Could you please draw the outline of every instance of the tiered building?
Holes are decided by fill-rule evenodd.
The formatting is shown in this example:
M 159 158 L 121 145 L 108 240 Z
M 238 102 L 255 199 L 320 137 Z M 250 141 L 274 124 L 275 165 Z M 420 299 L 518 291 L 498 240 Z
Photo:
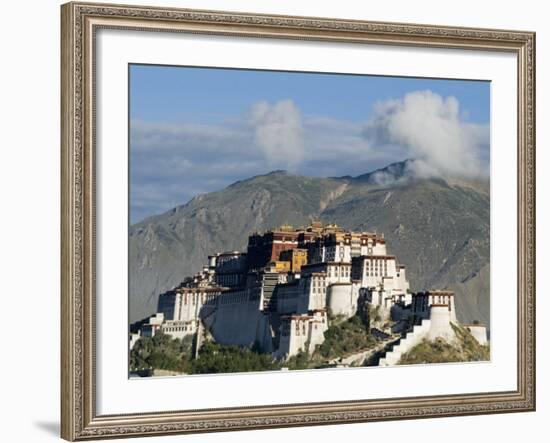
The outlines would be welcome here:
M 454 310 L 454 298 L 450 292 L 438 292 L 411 294 L 404 264 L 399 264 L 396 257 L 387 253 L 384 236 L 376 233 L 348 231 L 334 224 L 325 225 L 315 221 L 311 226 L 295 229 L 288 225 L 262 233 L 254 233 L 249 238 L 246 252 L 232 251 L 209 256 L 207 266 L 195 276 L 187 279 L 174 289 L 160 295 L 158 303 L 158 313 L 142 328 L 141 335 L 152 335 L 159 330 L 178 338 L 202 334 L 208 330 L 217 343 L 256 347 L 282 361 L 302 351 L 311 351 L 324 341 L 324 333 L 333 317 L 347 318 L 353 316 L 362 302 L 376 306 L 382 318 L 401 317 L 415 315 L 420 319 L 429 318 L 431 306 L 448 306 L 451 320 L 456 321 Z

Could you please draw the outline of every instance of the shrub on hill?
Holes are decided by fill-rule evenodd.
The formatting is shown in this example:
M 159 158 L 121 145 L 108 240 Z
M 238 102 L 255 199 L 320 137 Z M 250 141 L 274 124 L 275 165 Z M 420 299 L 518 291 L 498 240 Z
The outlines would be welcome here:
M 452 325 L 457 338 L 456 342 L 450 343 L 440 338 L 433 341 L 424 340 L 402 356 L 398 364 L 403 365 L 410 364 L 460 362 L 477 361 L 490 361 L 490 349 L 488 345 L 481 345 L 471 334 L 471 333 L 461 326 Z
M 347 355 L 360 350 L 367 349 L 373 346 L 376 340 L 369 335 L 367 327 L 362 319 L 357 314 L 347 320 L 336 324 L 333 323 L 324 334 L 325 340 L 322 344 L 317 347 L 314 354 L 318 354 L 325 359 L 331 359 Z
M 154 337 L 141 337 L 136 343 L 130 353 L 130 370 L 135 371 L 146 369 L 161 369 L 180 372 L 187 372 L 191 355 L 192 342 L 193 340 L 191 336 L 186 337 L 182 340 L 178 339 L 174 339 L 170 336 L 161 332 L 157 332 Z
M 197 374 L 216 373 L 227 373 L 257 371 L 261 371 L 278 369 L 279 365 L 273 360 L 270 354 L 264 354 L 257 352 L 255 348 L 251 349 L 234 345 L 222 345 L 212 342 L 206 342 L 201 348 L 197 359 L 191 362 L 189 373 Z

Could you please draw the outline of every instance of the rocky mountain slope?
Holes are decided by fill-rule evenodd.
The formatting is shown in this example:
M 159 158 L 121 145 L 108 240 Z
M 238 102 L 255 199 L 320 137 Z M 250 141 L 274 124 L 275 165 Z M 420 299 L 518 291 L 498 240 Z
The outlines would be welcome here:
M 280 170 L 238 182 L 220 191 L 198 196 L 186 204 L 131 226 L 129 241 L 130 290 L 130 322 L 136 321 L 154 312 L 159 294 L 196 272 L 204 265 L 209 254 L 220 251 L 245 249 L 248 235 L 254 231 L 261 231 L 287 223 L 297 226 L 306 225 L 314 218 L 327 223 L 336 223 L 348 229 L 384 232 L 389 253 L 397 255 L 399 261 L 407 266 L 408 277 L 413 290 L 450 288 L 455 291 L 459 320 L 465 322 L 476 320 L 489 324 L 489 183 L 438 179 L 417 179 L 409 175 L 406 161 L 358 177 L 316 178 L 292 175 Z

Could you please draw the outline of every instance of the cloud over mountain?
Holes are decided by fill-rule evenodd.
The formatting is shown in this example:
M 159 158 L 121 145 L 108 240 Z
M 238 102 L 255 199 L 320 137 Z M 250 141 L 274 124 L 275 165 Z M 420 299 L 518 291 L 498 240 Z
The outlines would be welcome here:
M 299 174 L 318 177 L 356 175 L 408 158 L 416 159 L 408 164 L 409 172 L 422 177 L 445 175 L 475 176 L 486 173 L 488 164 L 489 129 L 487 125 L 469 123 L 461 115 L 459 103 L 453 96 L 445 98 L 430 91 L 415 91 L 401 98 L 378 102 L 372 110 L 364 109 L 369 118 L 350 121 L 319 115 L 306 114 L 290 99 L 269 102 L 263 101 L 253 103 L 247 111 L 226 121 L 215 124 L 159 123 L 137 120 L 131 120 L 130 146 L 131 200 L 131 223 L 137 222 L 147 216 L 160 213 L 185 202 L 199 194 L 221 189 L 236 181 L 276 169 L 286 169 Z M 382 183 L 386 177 L 379 177 Z
M 401 99 L 379 102 L 375 105 L 371 119 L 366 123 L 363 134 L 370 145 L 377 146 L 381 149 L 385 147 L 401 148 L 406 157 L 416 159 L 411 164 L 416 175 L 423 177 L 453 175 L 465 177 L 474 177 L 486 174 L 488 170 L 489 126 L 469 123 L 460 116 L 460 107 L 457 99 L 451 96 L 445 98 L 428 90 L 409 93 Z
M 301 115 L 299 110 L 292 100 L 282 100 L 272 105 L 264 101 L 254 104 L 250 112 L 249 123 L 253 131 L 256 145 L 264 154 L 269 165 L 276 167 L 283 167 L 293 170 L 302 160 L 304 156 L 304 134 Z

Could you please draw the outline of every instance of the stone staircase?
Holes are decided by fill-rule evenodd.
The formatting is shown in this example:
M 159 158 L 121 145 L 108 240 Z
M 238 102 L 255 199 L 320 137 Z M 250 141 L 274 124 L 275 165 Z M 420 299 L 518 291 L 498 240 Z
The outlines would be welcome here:
M 425 318 L 420 325 L 415 325 L 412 331 L 408 332 L 389 352 L 387 352 L 384 358 L 380 359 L 379 366 L 388 366 L 397 364 L 401 358 L 402 355 L 407 352 L 422 341 L 429 333 L 431 326 L 431 320 Z
M 348 355 L 342 357 L 338 357 L 328 361 L 328 366 L 339 366 L 343 367 L 356 366 L 364 366 L 364 363 L 373 355 L 382 351 L 385 347 L 398 340 L 395 336 L 388 336 L 388 337 L 380 342 L 374 347 L 366 349 L 363 349 Z

